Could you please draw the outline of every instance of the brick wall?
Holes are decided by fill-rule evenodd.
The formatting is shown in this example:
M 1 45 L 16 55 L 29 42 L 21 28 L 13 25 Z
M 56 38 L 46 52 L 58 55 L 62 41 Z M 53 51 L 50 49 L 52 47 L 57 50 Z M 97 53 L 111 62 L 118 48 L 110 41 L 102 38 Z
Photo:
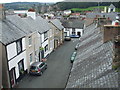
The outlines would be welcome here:
M 113 39 L 115 36 L 120 35 L 120 25 L 114 26 L 116 25 L 104 25 L 104 26 L 103 30 L 104 28 L 103 32 L 103 42 L 106 42 Z

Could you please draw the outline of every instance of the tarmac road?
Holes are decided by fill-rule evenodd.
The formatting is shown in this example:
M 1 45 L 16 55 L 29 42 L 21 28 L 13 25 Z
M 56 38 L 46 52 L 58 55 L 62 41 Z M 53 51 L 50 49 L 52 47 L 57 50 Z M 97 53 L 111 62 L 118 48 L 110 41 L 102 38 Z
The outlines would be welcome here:
M 18 88 L 65 88 L 67 81 L 72 65 L 70 62 L 70 57 L 72 53 L 74 50 L 75 46 L 78 42 L 78 39 L 72 39 L 72 41 L 65 41 L 64 44 L 59 47 L 53 52 L 49 55 L 46 62 L 48 66 L 48 69 L 41 75 L 43 76 L 33 76 L 29 75 L 29 74 L 24 77 L 19 83 L 17 87 Z

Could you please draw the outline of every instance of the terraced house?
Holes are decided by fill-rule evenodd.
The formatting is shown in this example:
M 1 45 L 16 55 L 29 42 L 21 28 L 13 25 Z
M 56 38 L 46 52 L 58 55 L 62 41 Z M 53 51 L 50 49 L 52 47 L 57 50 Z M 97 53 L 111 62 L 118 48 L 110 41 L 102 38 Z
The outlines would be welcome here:
M 10 15 L 6 15 L 2 14 L 0 21 L 0 25 L 2 26 L 0 29 L 2 34 L 0 34 L 1 38 L 0 48 L 2 52 L 2 73 L 2 78 L 6 79 L 4 80 L 2 80 L 2 84 L 1 87 L 7 88 L 11 88 L 15 86 L 24 76 L 27 73 L 29 73 L 29 70 L 30 66 L 33 62 L 40 61 L 45 58 L 51 53 L 54 48 L 54 40 L 54 38 L 52 42 L 49 42 L 49 36 L 55 35 L 53 34 L 55 33 L 50 33 L 48 32 L 54 28 L 50 28 L 50 26 L 48 22 L 39 16 L 35 15 L 33 16 L 37 16 L 33 18 L 32 16 L 26 17 L 21 17 L 15 14 Z M 63 37 L 62 38 L 62 33 L 61 31 L 59 35 L 59 43 L 62 43 Z M 62 32 L 63 26 L 62 28 L 58 26 L 56 26 L 58 31 L 59 31 L 59 28 Z M 3 10 L 0 11 L 3 13 Z M 61 23 L 57 24 L 59 25 Z M 49 48 L 50 46 L 50 50 Z
M 64 39 L 63 34 L 64 36 L 64 30 L 63 32 L 64 28 L 62 24 L 58 19 L 53 19 L 55 20 L 50 20 L 49 23 L 51 26 L 52 31 L 53 29 L 54 37 L 54 50 L 56 48 L 63 43 Z

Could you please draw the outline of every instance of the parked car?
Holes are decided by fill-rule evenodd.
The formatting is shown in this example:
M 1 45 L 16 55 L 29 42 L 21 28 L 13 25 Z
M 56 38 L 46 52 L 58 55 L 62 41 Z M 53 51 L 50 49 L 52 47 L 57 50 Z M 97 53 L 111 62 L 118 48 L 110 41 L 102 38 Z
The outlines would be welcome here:
M 73 52 L 71 58 L 70 59 L 71 63 L 73 63 L 75 59 L 77 52 Z
M 44 62 L 34 62 L 30 67 L 30 69 L 29 74 L 32 75 L 40 75 L 40 77 L 47 68 L 47 64 Z
M 79 38 L 79 35 L 70 35 L 71 38 Z
M 77 50 L 79 46 L 79 43 L 75 46 L 75 50 Z
M 71 37 L 67 36 L 66 35 L 64 40 L 67 41 L 71 41 Z

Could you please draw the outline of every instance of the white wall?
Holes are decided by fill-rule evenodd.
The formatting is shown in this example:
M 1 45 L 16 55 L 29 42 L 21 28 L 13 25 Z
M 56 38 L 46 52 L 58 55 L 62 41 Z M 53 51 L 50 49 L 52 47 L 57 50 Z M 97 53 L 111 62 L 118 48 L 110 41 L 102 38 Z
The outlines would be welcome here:
M 9 66 L 9 70 L 11 70 L 14 66 L 15 68 L 16 76 L 16 80 L 19 76 L 19 73 L 18 62 L 23 59 L 24 59 L 24 70 L 28 69 L 27 68 L 26 55 L 26 51 L 23 52 L 8 62 Z
M 15 56 L 17 55 L 16 43 L 15 42 L 8 45 L 7 46 L 7 52 L 8 60 L 9 60 Z
M 14 42 L 8 45 L 7 46 L 7 50 L 8 60 L 9 60 L 15 56 L 17 55 L 17 53 L 16 42 Z M 22 41 L 22 51 L 26 49 L 25 44 L 25 38 L 23 38 Z
M 71 14 L 71 10 L 66 10 L 65 9 L 64 14 L 69 15 L 67 14 Z
M 44 34 L 41 34 L 41 41 L 43 44 L 44 40 Z
M 14 10 L 14 13 L 19 14 L 27 14 L 28 10 Z
M 83 34 L 83 29 L 76 29 L 76 34 L 77 36 L 77 32 L 81 32 L 81 37 Z
M 42 46 L 44 49 L 47 44 L 49 49 L 48 41 L 47 39 L 46 41 L 42 43 Z M 44 57 L 45 57 L 49 54 L 49 50 L 45 52 L 44 50 Z
M 67 32 L 67 36 L 73 35 L 72 34 L 72 28 L 66 28 L 65 27 L 64 32 Z M 81 37 L 83 34 L 83 29 L 75 29 L 76 34 L 75 32 L 76 36 L 77 34 L 77 32 L 81 32 Z
M 19 73 L 18 62 L 23 59 L 24 61 L 24 70 L 28 69 L 27 68 L 26 54 L 26 50 L 24 49 L 26 49 L 25 44 L 25 38 L 23 38 L 22 41 L 22 45 L 23 49 L 22 47 L 23 52 L 18 55 L 17 56 L 16 42 L 14 42 L 6 46 L 7 48 L 7 54 L 8 60 L 11 60 L 8 62 L 9 68 L 10 71 L 14 66 L 15 68 L 16 76 L 16 80 L 19 76 Z
M 36 19 L 36 12 L 28 12 L 27 15 L 28 18 L 30 16 L 34 19 Z
M 66 28 L 64 28 L 64 32 L 68 33 L 67 34 L 67 36 L 70 36 L 70 29 Z
M 25 50 L 26 48 L 25 42 L 25 38 L 23 38 L 22 41 L 22 50 Z
M 110 13 L 111 12 L 111 8 L 108 8 L 108 13 Z M 112 12 L 116 12 L 115 11 L 115 8 L 114 8 Z

